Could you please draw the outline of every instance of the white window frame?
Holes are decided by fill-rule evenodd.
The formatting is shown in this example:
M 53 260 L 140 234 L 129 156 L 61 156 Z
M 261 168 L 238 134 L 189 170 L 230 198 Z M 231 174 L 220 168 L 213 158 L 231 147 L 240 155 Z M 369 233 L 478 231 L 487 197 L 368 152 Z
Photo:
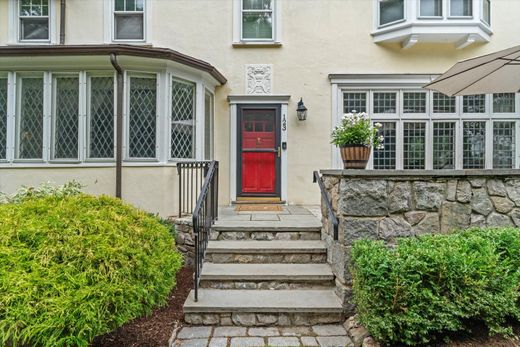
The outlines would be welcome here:
M 242 31 L 243 0 L 233 0 L 233 44 L 238 46 L 243 45 L 281 45 L 282 39 L 282 12 L 281 8 L 283 0 L 273 0 L 272 17 L 273 24 L 272 33 L 272 38 L 268 39 L 255 39 L 243 38 Z
M 203 142 L 204 151 L 203 158 L 206 160 L 213 160 L 215 156 L 215 94 L 209 89 L 206 86 L 204 89 L 204 113 L 205 113 L 206 109 L 206 102 L 205 98 L 207 94 L 211 96 L 210 114 L 211 112 L 210 119 L 210 125 L 209 127 L 211 132 L 209 136 L 210 147 L 209 152 L 211 153 L 206 153 L 206 132 L 205 134 L 207 124 L 206 123 L 206 115 L 204 114 L 204 135 L 203 134 L 204 144 Z
M 401 19 L 396 20 L 392 22 L 384 23 L 386 24 L 381 24 L 381 20 L 380 5 L 381 2 L 387 0 L 376 0 L 375 7 L 376 5 L 376 12 L 377 16 L 376 20 L 377 28 L 385 28 L 389 26 L 392 26 L 399 23 L 405 22 L 407 19 L 408 1 L 404 0 L 402 0 L 403 2 L 403 18 Z
M 447 18 L 450 19 L 473 19 L 475 16 L 475 5 L 474 0 L 470 0 L 471 4 L 471 15 L 452 15 L 451 12 L 451 2 L 454 0 L 447 0 Z
M 491 25 L 492 7 L 492 0 L 482 0 L 481 17 L 481 21 L 485 24 L 490 27 Z M 489 3 L 489 11 L 488 16 L 489 14 L 489 19 L 487 20 L 484 16 L 485 11 L 484 11 L 486 6 L 486 2 Z
M 142 44 L 146 44 L 150 43 L 150 39 L 152 35 L 152 29 L 150 24 L 151 22 L 151 13 L 152 1 L 147 0 L 143 0 L 143 39 L 116 39 L 115 34 L 115 0 L 104 0 L 104 43 L 123 43 Z
M 9 0 L 8 5 L 8 10 L 9 14 L 8 19 L 8 44 L 15 44 L 30 45 L 39 44 L 43 45 L 48 44 L 58 44 L 57 21 L 57 10 L 53 0 L 49 0 L 48 7 L 49 35 L 48 39 L 44 40 L 22 40 L 21 35 L 20 5 L 20 0 Z
M 417 18 L 419 19 L 432 20 L 441 20 L 445 18 L 446 9 L 445 8 L 445 0 L 440 0 L 441 2 L 441 14 L 436 16 L 435 15 L 433 16 L 421 15 L 421 10 L 422 0 L 417 0 Z

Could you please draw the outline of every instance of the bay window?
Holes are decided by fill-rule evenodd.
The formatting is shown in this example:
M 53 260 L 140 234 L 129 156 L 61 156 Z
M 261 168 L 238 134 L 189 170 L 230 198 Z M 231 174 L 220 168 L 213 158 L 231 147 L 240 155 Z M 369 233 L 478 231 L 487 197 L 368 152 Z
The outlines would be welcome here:
M 172 159 L 195 159 L 195 112 L 196 86 L 194 83 L 174 78 L 172 79 L 171 96 L 172 107 L 171 116 L 171 150 L 170 155 Z
M 274 40 L 273 20 L 274 12 L 273 4 L 274 0 L 242 0 L 242 40 Z
M 420 0 L 419 5 L 420 3 L 420 16 L 423 17 L 442 17 L 442 1 L 444 0 Z
M 19 10 L 19 41 L 50 41 L 50 27 L 49 4 L 49 0 L 18 0 Z
M 43 132 L 44 120 L 43 113 L 44 91 L 44 81 L 43 77 L 21 77 L 18 82 L 19 94 L 18 92 L 19 104 L 17 119 L 18 117 L 17 132 L 17 159 L 34 159 L 43 160 Z
M 8 82 L 7 78 L 0 78 L 0 161 L 6 160 L 7 156 L 7 108 L 8 86 Z
M 491 25 L 491 0 L 483 0 L 482 19 L 487 25 Z
M 156 138 L 157 116 L 156 110 L 157 98 L 157 81 L 155 77 L 131 76 L 129 79 L 130 84 L 129 89 L 129 99 L 128 150 L 128 157 L 135 159 L 156 159 Z
M 93 76 L 89 77 L 87 111 L 88 120 L 87 124 L 88 132 L 88 150 L 87 157 L 90 159 L 114 159 L 114 77 Z
M 53 146 L 52 159 L 57 160 L 79 160 L 79 153 L 78 149 L 79 145 L 79 78 L 76 76 L 72 77 L 66 76 L 53 78 L 53 134 Z
M 455 17 L 471 17 L 473 13 L 473 9 L 472 6 L 473 0 L 449 0 L 450 4 L 450 16 Z
M 113 25 L 113 40 L 138 41 L 143 41 L 145 38 L 145 0 L 114 0 Z
M 404 0 L 378 0 L 379 4 L 378 3 L 379 11 L 379 25 L 381 26 L 393 23 L 404 19 Z

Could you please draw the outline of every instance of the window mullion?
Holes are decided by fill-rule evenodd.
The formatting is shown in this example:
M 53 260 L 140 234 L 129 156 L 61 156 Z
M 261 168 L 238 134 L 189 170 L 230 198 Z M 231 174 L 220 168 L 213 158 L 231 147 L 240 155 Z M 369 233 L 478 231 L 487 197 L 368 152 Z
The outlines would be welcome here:
M 460 170 L 464 169 L 463 168 L 463 124 L 462 122 L 459 118 L 456 122 L 455 144 L 455 169 Z
M 87 157 L 87 133 L 88 129 L 87 124 L 87 78 L 85 70 L 79 73 L 79 95 L 78 93 L 79 101 L 79 114 L 78 133 L 78 161 L 83 162 Z
M 403 121 L 399 116 L 399 118 L 396 122 L 396 170 L 403 170 L 403 149 L 404 151 L 403 140 L 404 135 L 403 128 Z
M 53 75 L 49 72 L 44 72 L 43 81 L 44 81 L 43 104 L 43 115 L 44 119 L 43 124 L 43 158 L 42 158 L 44 162 L 49 162 L 51 157 L 52 133 L 52 111 L 53 85 L 52 81 Z
M 425 137 L 425 169 L 428 170 L 432 170 L 433 168 L 433 125 L 431 120 L 426 120 L 425 125 L 426 129 L 425 130 L 426 139 Z
M 6 161 L 11 162 L 15 159 L 16 131 L 16 118 L 15 114 L 16 110 L 16 79 L 17 77 L 15 72 L 9 72 L 8 75 L 7 113 L 7 134 Z
M 196 82 L 196 93 L 195 97 L 196 103 L 195 118 L 195 122 L 194 120 L 196 134 L 195 149 L 195 158 L 198 160 L 202 160 L 204 156 L 203 150 L 204 150 L 203 142 L 204 140 L 204 113 L 204 87 L 201 82 Z
M 485 125 L 486 130 L 485 143 L 485 169 L 492 169 L 493 167 L 493 121 L 489 119 L 486 121 L 486 127 Z

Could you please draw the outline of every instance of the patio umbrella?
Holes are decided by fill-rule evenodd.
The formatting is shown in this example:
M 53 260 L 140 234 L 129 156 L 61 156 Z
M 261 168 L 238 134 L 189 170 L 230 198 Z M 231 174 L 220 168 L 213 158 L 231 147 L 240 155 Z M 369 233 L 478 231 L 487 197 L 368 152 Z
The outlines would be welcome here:
M 424 88 L 438 91 L 449 96 L 500 93 L 511 93 L 520 91 L 520 45 L 501 51 L 462 61 L 456 64 L 446 72 L 424 87 Z

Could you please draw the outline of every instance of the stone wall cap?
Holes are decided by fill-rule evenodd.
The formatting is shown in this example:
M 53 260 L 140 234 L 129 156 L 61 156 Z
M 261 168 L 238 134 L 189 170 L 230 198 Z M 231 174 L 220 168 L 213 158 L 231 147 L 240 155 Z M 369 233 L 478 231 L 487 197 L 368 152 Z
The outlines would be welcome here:
M 320 170 L 320 174 L 327 176 L 335 176 L 357 178 L 385 178 L 392 179 L 415 178 L 419 179 L 427 177 L 441 177 L 445 178 L 464 177 L 497 177 L 512 176 L 516 178 L 520 178 L 520 169 L 505 169 L 471 170 L 350 170 L 330 169 Z

